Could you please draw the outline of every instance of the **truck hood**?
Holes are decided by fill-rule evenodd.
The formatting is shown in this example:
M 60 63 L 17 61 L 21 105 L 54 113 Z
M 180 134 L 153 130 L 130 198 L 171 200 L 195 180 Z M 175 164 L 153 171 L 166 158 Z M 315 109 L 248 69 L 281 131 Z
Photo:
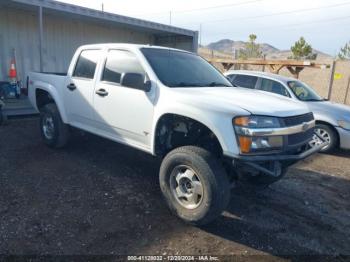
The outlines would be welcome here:
M 198 105 L 203 104 L 208 106 L 224 108 L 228 111 L 233 110 L 238 107 L 256 115 L 284 117 L 299 115 L 308 113 L 310 111 L 307 106 L 300 102 L 289 99 L 282 96 L 255 90 L 251 90 L 243 88 L 229 87 L 207 87 L 200 88 L 196 87 L 192 88 L 185 87 L 187 88 L 176 88 L 172 89 L 177 95 L 181 95 L 181 99 L 195 101 Z

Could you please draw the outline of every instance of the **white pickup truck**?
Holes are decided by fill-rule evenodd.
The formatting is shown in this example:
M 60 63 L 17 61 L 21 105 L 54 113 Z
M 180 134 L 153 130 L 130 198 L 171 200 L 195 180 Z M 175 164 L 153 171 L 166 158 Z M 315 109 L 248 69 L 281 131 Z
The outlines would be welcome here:
M 56 148 L 63 147 L 69 139 L 70 127 L 74 127 L 141 150 L 163 159 L 159 173 L 161 189 L 168 205 L 173 212 L 187 222 L 198 225 L 205 224 L 219 216 L 228 203 L 232 186 L 239 182 L 243 185 L 266 186 L 280 179 L 290 165 L 320 150 L 324 145 L 310 149 L 306 146 L 312 138 L 315 123 L 313 115 L 305 105 L 279 96 L 232 87 L 229 81 L 211 65 L 198 55 L 184 51 L 160 47 L 125 44 L 99 44 L 80 47 L 73 58 L 67 74 L 30 73 L 28 83 L 30 102 L 40 113 L 40 128 L 43 140 L 48 146 Z

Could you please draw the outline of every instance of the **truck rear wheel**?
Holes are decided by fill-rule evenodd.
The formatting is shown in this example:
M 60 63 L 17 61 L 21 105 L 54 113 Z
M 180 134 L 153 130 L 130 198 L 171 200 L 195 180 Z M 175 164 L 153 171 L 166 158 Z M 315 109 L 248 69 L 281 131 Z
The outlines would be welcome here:
M 160 172 L 160 187 L 167 203 L 172 212 L 186 222 L 196 225 L 203 225 L 209 223 L 219 216 L 226 207 L 230 198 L 230 187 L 227 175 L 223 167 L 217 159 L 211 153 L 204 149 L 192 146 L 183 146 L 172 151 L 166 156 L 161 165 Z
M 64 147 L 67 143 L 69 138 L 69 126 L 63 123 L 60 114 L 56 105 L 52 103 L 45 105 L 40 111 L 40 126 L 41 134 L 42 138 L 46 144 L 50 147 L 55 148 L 60 148 Z

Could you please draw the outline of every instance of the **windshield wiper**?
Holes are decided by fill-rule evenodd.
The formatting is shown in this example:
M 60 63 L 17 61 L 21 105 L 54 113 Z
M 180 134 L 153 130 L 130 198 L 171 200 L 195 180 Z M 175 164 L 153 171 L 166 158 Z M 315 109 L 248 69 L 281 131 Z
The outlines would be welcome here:
M 309 102 L 321 102 L 326 100 L 318 99 L 307 99 L 302 101 Z
M 173 85 L 171 86 L 173 87 L 202 87 L 204 86 L 198 83 L 193 83 L 181 82 Z
M 177 83 L 170 86 L 173 87 L 219 87 L 223 86 L 226 87 L 232 87 L 232 86 L 222 83 L 216 82 L 212 82 L 208 84 L 206 83 L 200 84 L 202 83 L 195 83 L 183 82 L 179 82 L 181 83 Z
M 216 82 L 212 82 L 208 85 L 205 86 L 214 87 L 222 87 L 220 86 L 229 87 L 233 87 L 231 85 L 223 84 L 225 83 Z

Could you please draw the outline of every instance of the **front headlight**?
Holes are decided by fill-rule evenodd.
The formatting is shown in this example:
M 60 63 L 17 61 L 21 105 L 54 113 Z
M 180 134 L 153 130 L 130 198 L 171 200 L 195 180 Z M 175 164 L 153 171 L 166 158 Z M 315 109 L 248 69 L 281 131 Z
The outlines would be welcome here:
M 257 116 L 246 116 L 244 117 L 238 117 L 233 120 L 234 125 L 240 147 L 241 153 L 246 154 L 251 153 L 255 153 L 267 151 L 278 150 L 283 147 L 283 136 L 267 136 L 259 137 L 250 135 L 250 129 L 280 128 L 281 124 L 279 119 L 275 117 Z
M 281 125 L 279 119 L 275 117 L 259 116 L 246 116 L 244 117 L 238 117 L 234 119 L 234 122 L 235 126 L 247 127 L 252 128 L 277 128 L 281 127 Z
M 350 122 L 349 121 L 339 120 L 338 123 L 339 126 L 345 129 L 350 130 Z

